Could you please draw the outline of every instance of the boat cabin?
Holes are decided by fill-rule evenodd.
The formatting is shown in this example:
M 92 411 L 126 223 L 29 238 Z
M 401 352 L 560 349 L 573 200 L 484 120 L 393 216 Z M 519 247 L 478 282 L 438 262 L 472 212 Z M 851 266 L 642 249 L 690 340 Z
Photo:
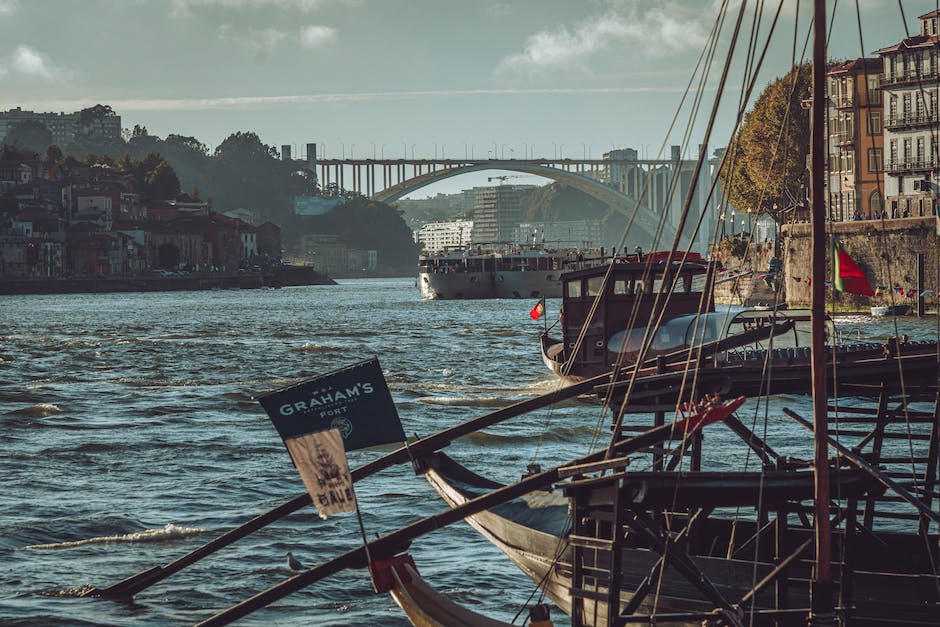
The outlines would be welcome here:
M 616 351 L 610 350 L 611 341 L 618 333 L 622 337 L 628 327 L 635 330 L 640 341 L 649 322 L 655 301 L 665 282 L 668 296 L 663 321 L 683 315 L 714 311 L 713 293 L 704 293 L 710 264 L 695 253 L 687 253 L 683 264 L 681 254 L 674 254 L 672 263 L 666 264 L 669 252 L 615 258 L 608 264 L 562 274 L 563 285 L 561 323 L 564 344 L 553 348 L 551 358 L 559 363 L 564 363 L 566 372 L 573 376 L 590 376 L 608 371 L 616 356 Z M 578 342 L 583 327 L 585 335 L 578 350 Z

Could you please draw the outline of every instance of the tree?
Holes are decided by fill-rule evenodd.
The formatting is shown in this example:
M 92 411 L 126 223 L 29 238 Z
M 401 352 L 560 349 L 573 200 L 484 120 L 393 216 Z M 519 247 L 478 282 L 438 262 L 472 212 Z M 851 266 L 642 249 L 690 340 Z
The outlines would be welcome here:
M 50 164 L 57 164 L 64 161 L 64 154 L 58 145 L 53 144 L 48 146 L 45 152 L 45 161 Z
M 165 161 L 161 161 L 157 166 L 146 175 L 145 182 L 148 196 L 154 200 L 164 200 L 175 199 L 180 193 L 180 184 L 177 175 L 171 166 Z
M 14 123 L 8 130 L 4 142 L 10 145 L 33 152 L 40 154 L 44 153 L 48 147 L 53 143 L 52 133 L 43 123 L 38 120 L 28 119 Z
M 800 187 L 806 184 L 806 160 L 809 150 L 809 113 L 801 104 L 810 96 L 812 64 L 807 63 L 793 68 L 787 75 L 772 82 L 758 97 L 728 149 L 730 154 L 719 176 L 727 192 L 730 203 L 740 210 L 750 213 L 773 212 L 776 204 L 778 211 L 800 198 Z

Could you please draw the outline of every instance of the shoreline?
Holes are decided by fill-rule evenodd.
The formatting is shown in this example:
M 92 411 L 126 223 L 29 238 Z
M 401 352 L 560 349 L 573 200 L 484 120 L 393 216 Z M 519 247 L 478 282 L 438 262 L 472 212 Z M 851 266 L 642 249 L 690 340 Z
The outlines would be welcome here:
M 219 289 L 253 289 L 311 285 L 337 285 L 332 278 L 309 267 L 295 266 L 286 266 L 270 272 L 245 274 L 241 273 L 199 273 L 181 276 L 83 277 L 62 279 L 44 278 L 5 278 L 0 281 L 0 295 L 29 295 L 52 294 L 197 291 Z

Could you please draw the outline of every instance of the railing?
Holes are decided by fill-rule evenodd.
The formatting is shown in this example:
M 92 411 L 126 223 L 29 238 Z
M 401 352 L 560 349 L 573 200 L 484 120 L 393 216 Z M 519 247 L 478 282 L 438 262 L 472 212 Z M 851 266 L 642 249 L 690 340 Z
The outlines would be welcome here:
M 854 105 L 854 95 L 843 95 L 839 96 L 830 97 L 830 102 L 837 108 L 852 108 Z
M 854 142 L 854 133 L 850 132 L 843 133 L 834 133 L 830 135 L 830 141 L 833 145 L 840 146 L 849 145 Z
M 887 118 L 884 123 L 885 128 L 892 129 L 902 127 L 912 127 L 932 125 L 936 123 L 936 118 L 928 114 L 911 115 L 891 117 Z
M 922 160 L 918 161 L 910 161 L 904 162 L 892 161 L 886 162 L 884 170 L 888 173 L 916 172 L 925 171 L 930 171 L 937 170 L 940 162 L 933 160 L 931 161 Z
M 926 81 L 938 78 L 938 73 L 936 68 L 923 71 L 909 70 L 905 72 L 898 72 L 891 74 L 879 74 L 879 83 L 881 87 L 922 81 Z

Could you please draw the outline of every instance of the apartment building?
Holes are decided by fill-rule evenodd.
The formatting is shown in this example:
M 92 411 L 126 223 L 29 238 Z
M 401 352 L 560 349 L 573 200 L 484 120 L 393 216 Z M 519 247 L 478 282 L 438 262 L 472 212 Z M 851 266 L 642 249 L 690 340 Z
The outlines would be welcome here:
M 940 159 L 938 152 L 938 136 L 940 129 L 938 110 L 938 67 L 940 52 L 940 9 L 919 16 L 920 26 L 919 33 L 896 44 L 876 51 L 883 63 L 880 81 L 884 104 L 885 189 L 887 217 L 936 215 L 938 207 L 938 179 Z
M 828 173 L 827 184 L 829 219 L 839 221 L 879 217 L 884 209 L 883 158 L 883 127 L 882 94 L 879 88 L 879 79 L 882 63 L 881 58 L 862 58 L 834 65 L 827 73 L 828 109 L 827 114 L 828 136 Z

